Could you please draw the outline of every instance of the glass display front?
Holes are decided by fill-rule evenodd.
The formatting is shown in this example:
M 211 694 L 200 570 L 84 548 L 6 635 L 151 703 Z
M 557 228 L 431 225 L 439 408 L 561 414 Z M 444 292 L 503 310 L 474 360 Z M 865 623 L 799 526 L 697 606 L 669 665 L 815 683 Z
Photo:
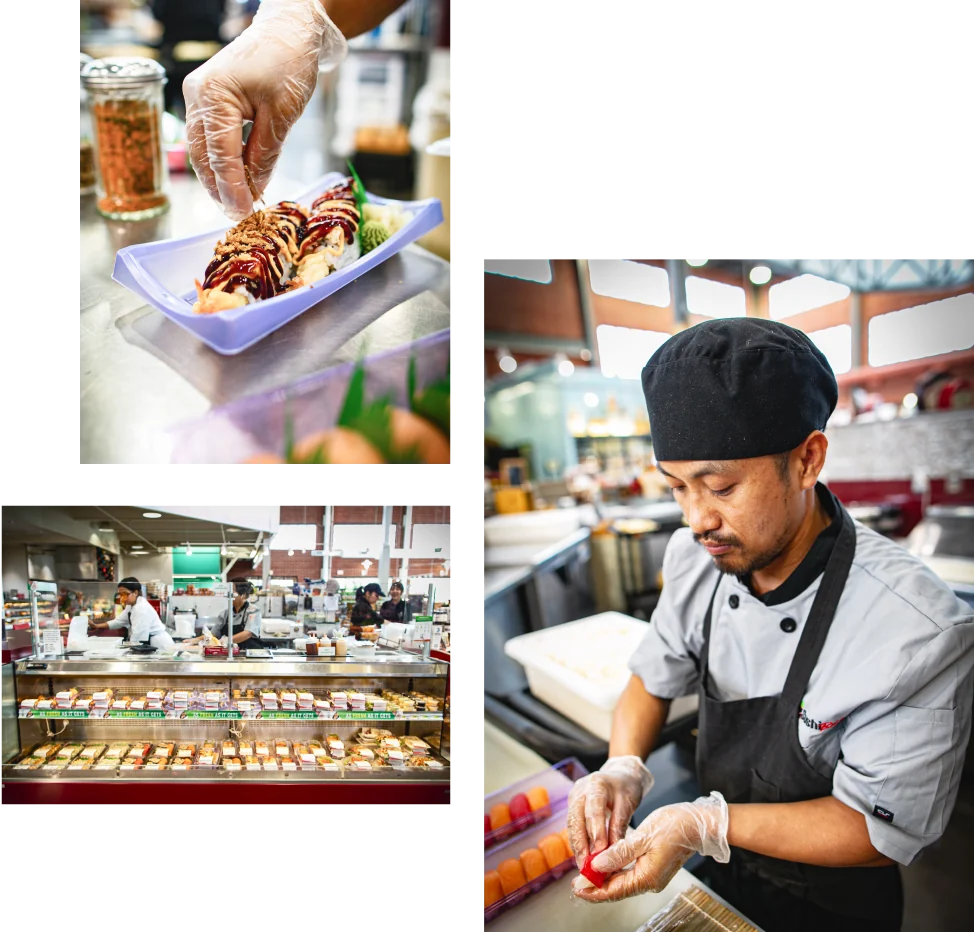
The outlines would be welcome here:
M 449 722 L 445 666 L 425 663 L 408 655 L 391 655 L 388 676 L 382 674 L 382 663 L 348 663 L 349 673 L 368 670 L 368 675 L 344 675 L 340 663 L 240 663 L 241 676 L 233 673 L 233 661 L 217 660 L 184 665 L 147 660 L 124 664 L 96 664 L 90 661 L 21 662 L 16 672 L 20 750 L 3 765 L 4 779 L 76 779 L 125 780 L 153 779 L 244 780 L 449 780 L 444 724 Z

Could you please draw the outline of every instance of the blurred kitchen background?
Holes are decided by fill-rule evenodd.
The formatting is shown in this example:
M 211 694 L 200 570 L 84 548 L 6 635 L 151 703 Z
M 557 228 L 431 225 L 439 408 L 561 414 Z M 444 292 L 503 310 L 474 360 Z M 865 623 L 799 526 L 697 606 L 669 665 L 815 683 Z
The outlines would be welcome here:
M 400 199 L 441 198 L 447 221 L 420 243 L 444 258 L 449 258 L 449 159 L 441 156 L 449 154 L 449 0 L 407 0 L 374 31 L 350 40 L 348 58 L 336 68 L 321 72 L 313 99 L 287 138 L 269 195 L 299 188 L 328 171 L 346 171 L 346 160 L 351 160 L 367 188 L 375 194 Z M 245 30 L 259 7 L 259 0 L 81 0 L 81 52 L 94 58 L 132 56 L 154 59 L 166 69 L 164 138 L 171 180 L 175 185 L 181 173 L 193 174 L 187 158 L 183 121 L 185 113 L 181 90 L 183 78 Z

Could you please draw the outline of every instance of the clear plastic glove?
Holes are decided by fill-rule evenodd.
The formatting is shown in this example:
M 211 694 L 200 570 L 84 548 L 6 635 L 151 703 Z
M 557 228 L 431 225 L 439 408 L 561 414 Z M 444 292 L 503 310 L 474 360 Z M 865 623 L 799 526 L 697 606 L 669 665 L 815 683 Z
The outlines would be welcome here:
M 580 868 L 591 851 L 598 852 L 624 838 L 631 816 L 653 786 L 654 778 L 641 759 L 635 755 L 609 758 L 599 771 L 588 775 L 575 783 L 570 793 L 567 825 L 572 851 Z
M 263 0 L 251 25 L 238 38 L 185 78 L 183 85 L 187 119 L 187 136 L 192 164 L 204 186 L 232 220 L 239 220 L 253 212 L 254 192 L 259 196 L 266 186 L 287 133 L 303 111 L 315 89 L 320 61 L 339 62 L 348 51 L 345 39 L 326 14 L 320 0 Z M 243 123 L 252 119 L 253 125 L 245 150 L 242 141 Z M 254 191 L 248 182 L 246 165 Z
M 725 864 L 730 859 L 730 850 L 727 840 L 728 808 L 722 795 L 714 790 L 708 797 L 702 797 L 693 802 L 668 805 L 654 811 L 626 837 L 595 857 L 590 865 L 594 870 L 610 876 L 601 889 L 591 885 L 584 877 L 577 877 L 573 883 L 573 892 L 580 898 L 593 903 L 616 901 L 638 894 L 662 891 L 693 852 L 698 852 Z

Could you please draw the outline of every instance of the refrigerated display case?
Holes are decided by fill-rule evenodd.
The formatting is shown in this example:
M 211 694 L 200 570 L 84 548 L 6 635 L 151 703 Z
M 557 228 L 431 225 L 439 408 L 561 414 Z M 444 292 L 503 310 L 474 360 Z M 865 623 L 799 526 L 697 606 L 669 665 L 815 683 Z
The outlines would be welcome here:
M 316 659 L 289 653 L 265 660 L 216 658 L 134 657 L 115 661 L 32 657 L 15 665 L 16 718 L 4 725 L 17 731 L 17 746 L 3 758 L 4 802 L 209 802 L 306 803 L 325 802 L 440 803 L 449 801 L 450 764 L 445 724 L 448 720 L 447 664 L 407 653 L 379 649 L 368 660 L 355 657 Z

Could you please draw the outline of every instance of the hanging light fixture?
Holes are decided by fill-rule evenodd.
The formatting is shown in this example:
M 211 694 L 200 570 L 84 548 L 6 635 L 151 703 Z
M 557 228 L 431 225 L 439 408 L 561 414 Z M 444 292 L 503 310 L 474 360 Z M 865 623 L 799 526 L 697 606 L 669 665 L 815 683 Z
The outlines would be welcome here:
M 496 351 L 496 356 L 500 369 L 505 373 L 509 374 L 515 371 L 517 367 L 516 361 L 507 348 L 501 347 Z

